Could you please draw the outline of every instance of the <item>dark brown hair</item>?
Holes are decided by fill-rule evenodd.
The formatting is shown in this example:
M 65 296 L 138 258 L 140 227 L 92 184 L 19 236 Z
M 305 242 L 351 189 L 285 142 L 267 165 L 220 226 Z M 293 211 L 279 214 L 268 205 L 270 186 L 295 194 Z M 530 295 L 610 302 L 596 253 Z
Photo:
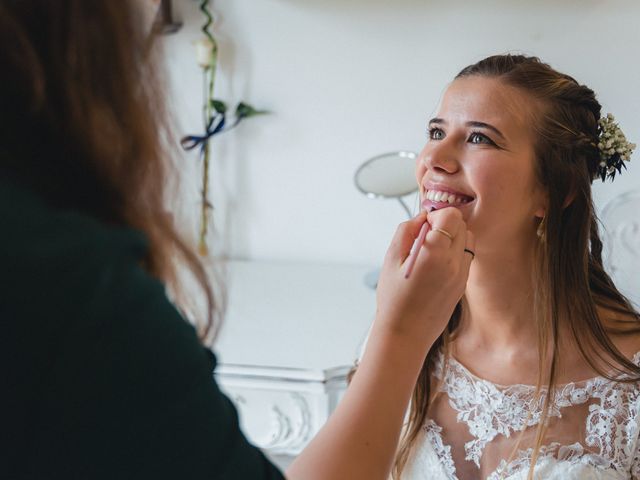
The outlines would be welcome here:
M 81 211 L 109 224 L 137 229 L 146 235 L 149 245 L 144 262 L 145 269 L 171 288 L 178 301 L 182 298 L 177 287 L 178 259 L 183 261 L 204 290 L 209 303 L 200 334 L 205 335 L 215 321 L 216 311 L 213 292 L 202 262 L 180 237 L 165 207 L 170 192 L 174 191 L 171 156 L 172 140 L 164 98 L 164 87 L 152 35 L 144 21 L 143 1 L 84 0 L 27 1 L 0 2 L 0 86 L 0 168 L 39 192 L 53 204 Z
M 529 95 L 540 107 L 531 124 L 535 138 L 536 174 L 548 197 L 543 240 L 538 242 L 534 284 L 534 315 L 538 331 L 539 366 L 538 389 L 540 394 L 543 379 L 547 377 L 543 418 L 538 429 L 529 478 L 533 476 L 533 467 L 543 440 L 545 419 L 552 401 L 560 356 L 558 345 L 560 326 L 567 327 L 582 356 L 597 373 L 608 379 L 617 380 L 620 374 L 627 374 L 624 381 L 639 381 L 640 369 L 620 352 L 610 339 L 610 334 L 634 334 L 640 332 L 640 315 L 619 291 L 603 268 L 602 255 L 603 246 L 598 233 L 598 222 L 591 195 L 591 182 L 596 177 L 599 160 L 597 123 L 601 113 L 601 107 L 593 91 L 567 75 L 558 72 L 537 58 L 518 55 L 498 55 L 489 57 L 462 70 L 455 78 L 478 76 L 494 78 Z M 430 383 L 438 351 L 447 352 L 447 345 L 458 327 L 464 308 L 464 296 L 454 311 L 446 329 L 433 346 L 426 359 L 413 394 L 408 420 L 394 467 L 393 478 L 399 478 L 426 418 L 432 393 Z M 598 307 L 614 314 L 615 320 L 605 324 L 598 311 Z

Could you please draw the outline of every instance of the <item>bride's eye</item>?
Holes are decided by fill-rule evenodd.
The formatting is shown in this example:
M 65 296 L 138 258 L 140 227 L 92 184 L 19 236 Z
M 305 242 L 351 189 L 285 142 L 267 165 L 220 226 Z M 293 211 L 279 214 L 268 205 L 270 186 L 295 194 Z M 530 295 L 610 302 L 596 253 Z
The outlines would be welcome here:
M 436 127 L 431 127 L 429 130 L 429 138 L 432 140 L 442 140 L 444 137 L 444 132 L 440 129 Z
M 495 144 L 490 138 L 483 134 L 479 132 L 472 132 L 470 136 L 469 137 L 468 142 L 474 144 L 480 144 L 495 145 Z

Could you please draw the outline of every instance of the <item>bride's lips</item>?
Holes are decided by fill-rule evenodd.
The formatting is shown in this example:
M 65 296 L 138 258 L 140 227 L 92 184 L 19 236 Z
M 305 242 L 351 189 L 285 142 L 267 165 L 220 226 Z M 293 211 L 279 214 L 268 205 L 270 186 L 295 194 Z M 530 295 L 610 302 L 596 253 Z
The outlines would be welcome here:
M 464 209 L 476 200 L 473 196 L 447 185 L 428 182 L 423 182 L 422 200 L 421 204 L 424 210 L 439 209 L 447 207 L 454 207 L 460 209 Z

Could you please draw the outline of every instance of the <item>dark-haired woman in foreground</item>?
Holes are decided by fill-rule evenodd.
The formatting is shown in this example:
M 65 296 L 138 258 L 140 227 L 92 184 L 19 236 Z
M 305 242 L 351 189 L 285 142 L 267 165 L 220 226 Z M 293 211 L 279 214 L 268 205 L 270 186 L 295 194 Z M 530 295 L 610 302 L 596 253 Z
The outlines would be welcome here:
M 166 126 L 161 87 L 140 1 L 85 0 L 0 1 L 0 267 L 0 304 L 2 368 L 2 451 L 0 455 L 0 477 L 10 479 L 274 479 L 283 477 L 240 433 L 235 409 L 211 379 L 216 360 L 200 343 L 196 334 L 164 292 L 166 287 L 178 301 L 186 297 L 177 284 L 178 265 L 188 265 L 210 302 L 208 326 L 215 326 L 216 296 L 198 259 L 180 238 L 164 210 L 171 173 L 165 141 L 172 136 Z M 377 317 L 360 369 L 333 417 L 289 470 L 290 479 L 385 479 L 390 471 L 407 405 L 427 351 L 441 332 L 464 290 L 474 245 L 458 210 L 447 209 L 429 214 L 431 226 L 449 232 L 453 240 L 430 232 L 409 280 L 404 279 L 404 261 L 427 215 L 423 214 L 399 227 L 387 256 L 379 284 Z

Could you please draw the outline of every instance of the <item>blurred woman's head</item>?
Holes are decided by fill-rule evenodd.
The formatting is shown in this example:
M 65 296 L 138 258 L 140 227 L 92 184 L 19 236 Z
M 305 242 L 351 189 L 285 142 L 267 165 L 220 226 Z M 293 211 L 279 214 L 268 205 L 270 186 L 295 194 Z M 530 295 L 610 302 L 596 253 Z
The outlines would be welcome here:
M 23 0 L 0 2 L 0 128 L 0 170 L 35 190 L 56 206 L 82 211 L 112 225 L 132 227 L 145 233 L 149 241 L 149 249 L 144 263 L 149 272 L 171 285 L 176 279 L 176 255 L 186 261 L 205 289 L 211 303 L 213 299 L 204 271 L 197 258 L 180 239 L 164 208 L 171 179 L 171 134 L 167 121 L 162 82 L 154 39 L 150 34 L 148 10 L 143 1 L 82 0 L 34 1 Z

